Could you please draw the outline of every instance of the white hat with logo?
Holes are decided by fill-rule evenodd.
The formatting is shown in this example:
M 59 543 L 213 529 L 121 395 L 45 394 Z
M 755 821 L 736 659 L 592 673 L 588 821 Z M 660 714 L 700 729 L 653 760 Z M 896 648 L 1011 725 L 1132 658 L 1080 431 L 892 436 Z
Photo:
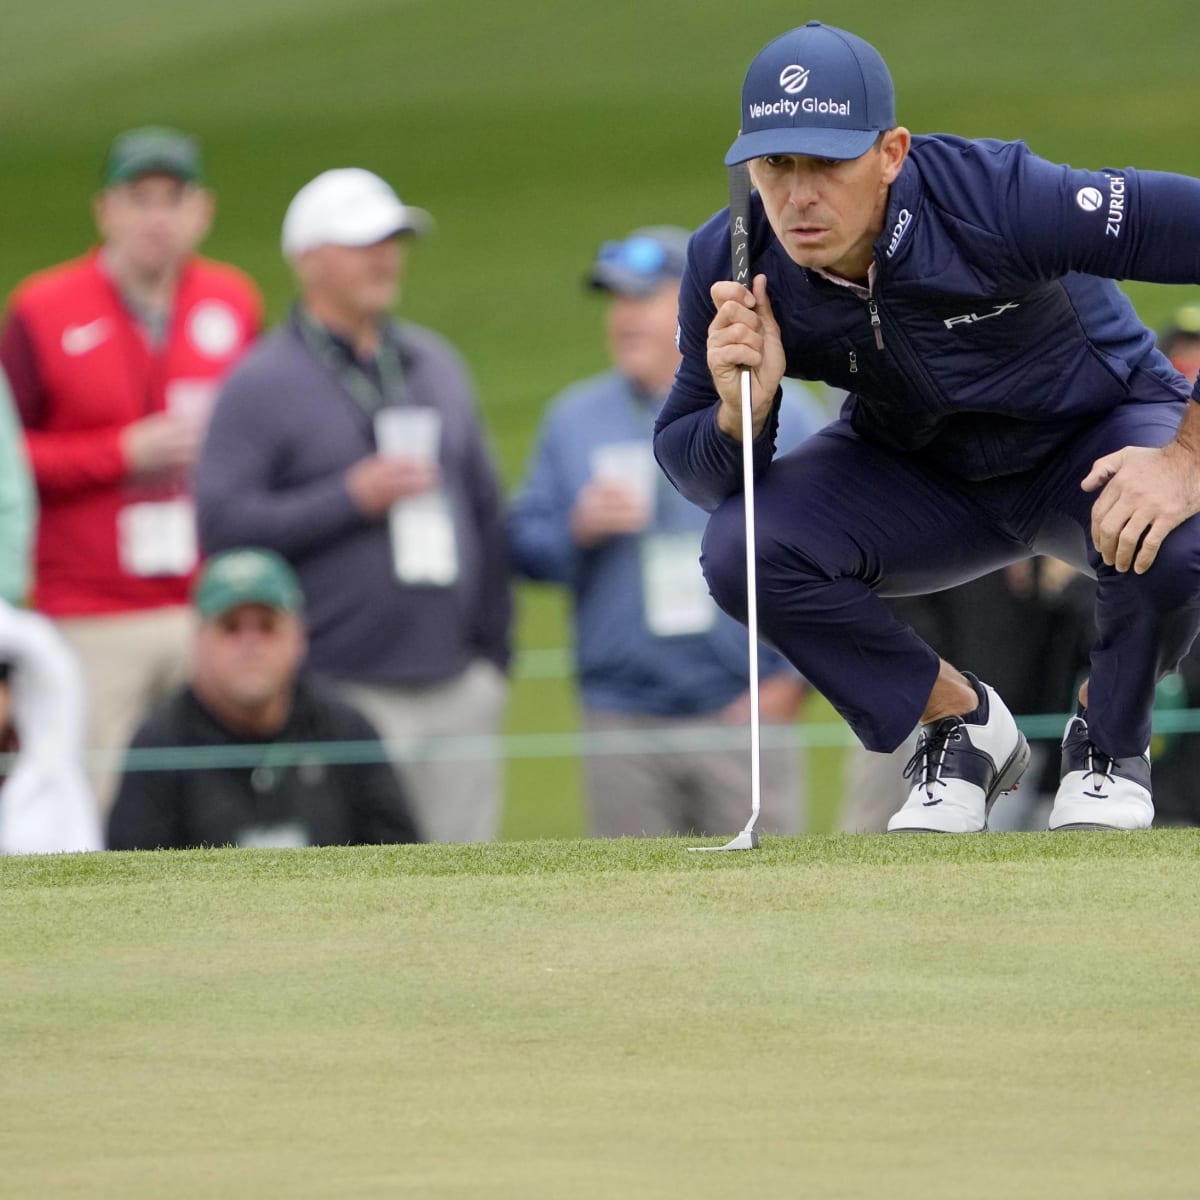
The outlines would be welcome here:
M 432 228 L 433 220 L 425 210 L 405 205 L 387 183 L 375 174 L 360 168 L 343 168 L 326 171 L 302 187 L 290 203 L 284 218 L 282 233 L 283 255 L 289 259 L 322 245 L 367 246 L 401 233 L 424 234 Z

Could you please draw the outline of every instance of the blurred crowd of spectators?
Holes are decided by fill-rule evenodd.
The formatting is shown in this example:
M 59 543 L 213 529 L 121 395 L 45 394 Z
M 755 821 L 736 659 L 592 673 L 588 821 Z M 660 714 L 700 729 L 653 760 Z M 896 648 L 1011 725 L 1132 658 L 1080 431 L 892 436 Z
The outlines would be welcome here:
M 583 761 L 589 829 L 600 836 L 731 832 L 743 823 L 750 796 L 749 759 L 738 731 L 749 709 L 746 632 L 714 607 L 697 566 L 705 515 L 673 492 L 651 458 L 652 421 L 676 371 L 675 300 L 689 232 L 651 225 L 600 247 L 585 282 L 603 297 L 610 370 L 570 386 L 549 404 L 521 486 L 506 502 L 466 365 L 443 337 L 394 316 L 411 247 L 433 220 L 363 169 L 330 170 L 304 185 L 282 216 L 282 252 L 294 275 L 297 297 L 283 323 L 264 333 L 262 300 L 251 278 L 197 253 L 215 214 L 197 142 L 178 130 L 145 127 L 120 135 L 109 148 L 93 210 L 99 241 L 86 255 L 32 275 L 9 298 L 0 340 L 0 750 L 9 754 L 0 789 L 0 852 L 491 840 L 499 833 L 504 791 L 500 731 L 509 692 L 513 574 L 561 585 L 570 595 L 582 723 L 594 749 Z M 898 602 L 897 609 L 947 660 L 969 662 L 1026 714 L 1068 710 L 1091 644 L 1089 580 L 1041 559 L 941 595 Z M 806 827 L 805 764 L 793 735 L 807 685 L 784 660 L 764 647 L 758 660 L 764 743 L 762 829 L 790 833 Z M 903 800 L 895 757 L 852 751 L 839 821 L 845 830 L 879 830 Z M 1200 822 L 1189 779 L 1200 738 L 1172 737 L 1155 746 L 1159 822 Z M 796 386 L 783 399 L 778 450 L 797 444 L 827 419 L 831 400 Z M 1189 378 L 1200 372 L 1200 303 L 1180 309 L 1160 345 Z M 994 815 L 993 825 L 1033 829 L 1042 795 L 1036 783 Z M 1192 662 L 1160 691 L 1163 704 L 1200 706 L 1200 670 Z

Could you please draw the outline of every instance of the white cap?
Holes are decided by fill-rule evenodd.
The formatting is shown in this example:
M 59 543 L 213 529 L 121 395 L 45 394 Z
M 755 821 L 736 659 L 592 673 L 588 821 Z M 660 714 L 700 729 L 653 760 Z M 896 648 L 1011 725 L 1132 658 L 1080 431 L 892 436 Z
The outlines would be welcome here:
M 432 227 L 432 219 L 426 211 L 403 204 L 392 189 L 383 179 L 364 169 L 346 168 L 326 171 L 302 187 L 288 206 L 282 229 L 282 248 L 285 257 L 291 258 L 320 245 L 367 246 L 401 232 L 424 234 Z

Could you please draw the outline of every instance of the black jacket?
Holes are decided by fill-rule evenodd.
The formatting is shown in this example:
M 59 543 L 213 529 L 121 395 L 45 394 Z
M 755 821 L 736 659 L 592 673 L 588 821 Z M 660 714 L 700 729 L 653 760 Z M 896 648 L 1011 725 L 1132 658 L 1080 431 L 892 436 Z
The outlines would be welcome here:
M 350 705 L 300 682 L 285 726 L 268 743 L 242 737 L 221 724 L 200 702 L 190 687 L 184 687 L 157 705 L 137 731 L 130 750 L 190 748 L 194 762 L 201 747 L 224 747 L 244 765 L 175 769 L 125 770 L 109 821 L 108 849 L 188 848 L 225 845 L 281 847 L 412 842 L 419 840 L 396 772 L 388 762 L 324 764 L 318 751 L 295 762 L 295 755 L 280 751 L 289 744 L 323 742 L 378 742 L 378 734 L 368 720 Z

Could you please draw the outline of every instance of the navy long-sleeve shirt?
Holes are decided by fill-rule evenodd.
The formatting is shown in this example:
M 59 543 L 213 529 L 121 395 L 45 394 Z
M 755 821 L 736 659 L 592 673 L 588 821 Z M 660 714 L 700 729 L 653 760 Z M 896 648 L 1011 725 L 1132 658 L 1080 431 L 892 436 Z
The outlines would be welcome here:
M 1125 402 L 1173 402 L 1188 397 L 1188 383 L 1168 364 L 1114 280 L 1125 278 L 1167 283 L 1200 283 L 1200 179 L 1132 169 L 1090 171 L 1049 163 L 1022 144 L 934 135 L 914 138 L 910 154 L 890 191 L 884 228 L 875 245 L 872 289 L 846 287 L 794 264 L 773 235 L 756 194 L 752 199 L 751 272 L 765 274 L 772 307 L 781 329 L 789 376 L 822 380 L 851 393 L 843 413 L 862 438 L 918 456 L 971 480 L 1027 470 L 1104 413 Z M 740 444 L 715 425 L 717 397 L 706 362 L 707 329 L 715 312 L 708 292 L 713 282 L 728 277 L 728 212 L 716 214 L 693 238 L 680 294 L 681 371 L 657 422 L 655 448 L 660 463 L 683 493 L 710 510 L 742 487 Z M 756 474 L 769 469 L 771 423 L 754 446 Z

